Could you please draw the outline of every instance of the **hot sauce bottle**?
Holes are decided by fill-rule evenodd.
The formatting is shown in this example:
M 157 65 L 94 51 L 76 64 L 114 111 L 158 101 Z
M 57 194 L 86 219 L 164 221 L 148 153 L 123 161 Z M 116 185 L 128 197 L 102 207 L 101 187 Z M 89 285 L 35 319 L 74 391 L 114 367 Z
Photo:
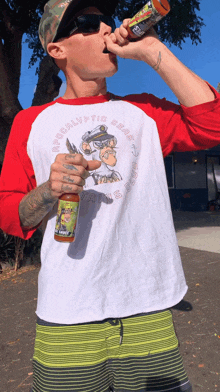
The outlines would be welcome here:
M 168 1 L 166 0 L 149 0 L 143 8 L 130 20 L 128 30 L 130 37 L 133 38 L 142 37 L 146 32 L 148 30 L 158 22 L 166 15 L 168 14 L 170 10 L 170 6 Z
M 61 242 L 68 242 L 70 243 L 75 241 L 75 232 L 79 210 L 79 206 L 80 198 L 78 194 L 63 194 L 59 199 L 55 230 L 54 240 Z

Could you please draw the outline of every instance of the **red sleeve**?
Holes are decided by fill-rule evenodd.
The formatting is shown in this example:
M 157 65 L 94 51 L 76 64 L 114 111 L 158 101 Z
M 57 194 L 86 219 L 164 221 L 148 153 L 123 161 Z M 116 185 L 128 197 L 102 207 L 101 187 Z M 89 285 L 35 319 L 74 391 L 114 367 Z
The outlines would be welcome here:
M 141 109 L 148 115 L 155 120 L 158 128 L 163 154 L 165 156 L 175 151 L 193 151 L 211 148 L 219 144 L 220 144 L 220 95 L 210 84 L 209 86 L 215 95 L 215 100 L 203 104 L 188 108 L 182 105 L 178 105 L 168 101 L 165 99 L 160 99 L 152 95 L 144 94 L 125 97 L 124 99 L 137 106 Z
M 40 107 L 32 107 L 18 113 L 14 120 L 6 148 L 4 160 L 0 178 L 0 228 L 5 232 L 12 235 L 20 237 L 27 240 L 32 236 L 36 229 L 24 230 L 21 226 L 19 215 L 19 206 L 20 202 L 24 196 L 36 187 L 36 181 L 32 163 L 27 153 L 27 143 L 32 124 L 37 116 L 48 104 Z

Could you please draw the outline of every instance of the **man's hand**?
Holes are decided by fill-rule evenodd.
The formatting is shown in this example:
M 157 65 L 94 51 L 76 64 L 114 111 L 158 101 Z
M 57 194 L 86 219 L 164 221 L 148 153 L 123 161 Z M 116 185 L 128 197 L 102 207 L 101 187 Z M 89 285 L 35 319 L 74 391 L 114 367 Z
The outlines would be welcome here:
M 135 37 L 137 38 L 129 37 L 128 26 L 130 19 L 125 19 L 120 27 L 118 28 L 112 33 L 108 36 L 107 34 L 104 38 L 106 42 L 107 48 L 109 51 L 123 58 L 138 60 L 146 62 L 146 50 L 149 49 L 159 42 L 160 42 L 159 38 L 154 29 L 152 28 L 141 38 Z M 149 65 L 151 65 L 150 51 L 149 53 Z M 154 58 L 151 60 L 154 61 Z
M 102 165 L 100 161 L 86 161 L 81 154 L 58 154 L 54 162 L 51 166 L 51 171 L 49 180 L 31 191 L 31 192 L 24 196 L 19 205 L 19 214 L 22 227 L 29 229 L 37 226 L 53 207 L 61 195 L 65 193 L 78 193 L 82 192 L 85 180 L 89 175 L 89 171 L 97 169 Z
M 52 197 L 56 197 L 59 198 L 62 194 L 67 193 L 81 193 L 85 184 L 85 181 L 90 175 L 89 171 L 96 170 L 101 166 L 101 162 L 96 160 L 90 161 L 86 161 L 81 154 L 57 154 L 55 161 L 51 166 L 50 177 L 48 182 Z

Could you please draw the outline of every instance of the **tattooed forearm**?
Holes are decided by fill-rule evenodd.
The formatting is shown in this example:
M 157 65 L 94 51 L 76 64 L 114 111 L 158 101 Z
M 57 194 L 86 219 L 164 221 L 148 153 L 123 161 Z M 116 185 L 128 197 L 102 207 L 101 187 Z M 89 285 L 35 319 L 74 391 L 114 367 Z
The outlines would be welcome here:
M 48 182 L 47 182 L 28 193 L 21 201 L 19 207 L 19 214 L 22 227 L 28 228 L 32 228 L 38 225 L 47 214 L 53 207 L 57 200 L 57 198 L 53 197 L 51 194 Z
M 162 59 L 162 56 L 160 51 L 159 53 L 158 60 L 155 66 L 153 66 L 153 69 L 157 71 L 159 70 Z

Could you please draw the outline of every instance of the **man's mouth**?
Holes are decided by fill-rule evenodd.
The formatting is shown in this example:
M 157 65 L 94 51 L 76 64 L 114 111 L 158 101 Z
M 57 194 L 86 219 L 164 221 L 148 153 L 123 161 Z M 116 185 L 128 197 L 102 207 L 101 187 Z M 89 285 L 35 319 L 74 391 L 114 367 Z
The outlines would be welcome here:
M 110 54 L 111 53 L 107 48 L 106 46 L 103 51 L 104 54 Z

